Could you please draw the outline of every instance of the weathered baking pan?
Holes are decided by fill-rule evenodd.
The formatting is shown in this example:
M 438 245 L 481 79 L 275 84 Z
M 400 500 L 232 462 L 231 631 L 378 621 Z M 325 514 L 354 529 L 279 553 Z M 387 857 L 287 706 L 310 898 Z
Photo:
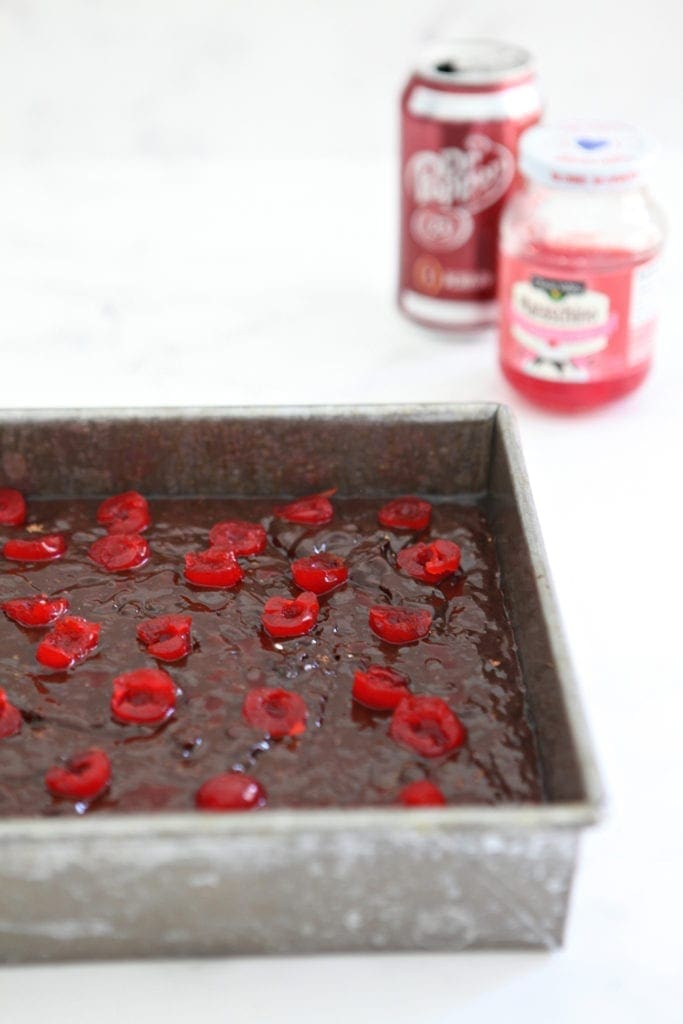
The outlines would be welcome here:
M 548 802 L 540 805 L 461 806 L 432 809 L 377 808 L 274 811 L 243 815 L 161 814 L 0 820 L 0 958 L 9 961 L 187 954 L 315 952 L 339 950 L 452 950 L 493 947 L 554 947 L 561 944 L 580 830 L 597 819 L 601 798 L 600 785 L 577 698 L 516 433 L 509 411 L 494 405 L 399 407 L 43 412 L 9 412 L 0 417 L 0 481 L 33 495 L 98 496 L 139 485 L 149 494 L 281 496 L 311 493 L 335 478 L 341 495 L 380 496 L 413 492 L 439 496 L 477 495 L 485 504 L 496 541 L 502 577 L 537 733 Z

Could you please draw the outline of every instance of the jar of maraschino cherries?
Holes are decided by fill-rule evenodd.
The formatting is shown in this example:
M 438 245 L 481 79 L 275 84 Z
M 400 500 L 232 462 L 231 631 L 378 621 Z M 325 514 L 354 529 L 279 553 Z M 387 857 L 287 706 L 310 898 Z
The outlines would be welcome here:
M 529 399 L 550 408 L 566 411 L 587 409 L 626 394 L 640 384 L 650 368 L 657 315 L 657 265 L 664 238 L 663 221 L 645 186 L 654 150 L 649 140 L 632 128 L 613 123 L 573 122 L 554 127 L 542 125 L 530 129 L 521 137 L 519 162 L 526 186 L 510 200 L 501 223 L 499 260 L 500 358 L 504 375 Z

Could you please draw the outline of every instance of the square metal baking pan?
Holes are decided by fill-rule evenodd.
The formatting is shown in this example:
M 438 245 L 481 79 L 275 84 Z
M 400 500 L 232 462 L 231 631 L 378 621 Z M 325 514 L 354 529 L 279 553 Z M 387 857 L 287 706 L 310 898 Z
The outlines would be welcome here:
M 494 405 L 17 412 L 0 414 L 0 483 L 42 496 L 100 496 L 136 486 L 151 495 L 278 496 L 311 493 L 335 478 L 340 495 L 385 497 L 410 492 L 439 496 L 476 496 L 484 503 L 495 537 L 502 579 L 538 737 L 548 802 L 541 805 L 462 806 L 419 810 L 398 808 L 280 810 L 240 815 L 173 814 L 101 815 L 76 819 L 7 819 L 0 821 L 0 958 L 7 961 L 166 955 L 520 947 L 555 948 L 562 939 L 580 831 L 599 817 L 601 788 L 577 696 L 514 424 L 506 408 Z

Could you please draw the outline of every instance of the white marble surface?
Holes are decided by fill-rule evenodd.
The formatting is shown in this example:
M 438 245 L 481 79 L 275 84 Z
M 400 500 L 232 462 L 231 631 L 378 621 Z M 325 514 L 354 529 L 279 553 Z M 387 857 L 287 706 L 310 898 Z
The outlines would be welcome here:
M 351 61 L 349 109 L 340 86 L 334 95 L 341 131 L 321 123 L 319 149 L 307 152 L 293 124 L 294 142 L 277 110 L 270 118 L 275 148 L 243 116 L 242 95 L 221 71 L 224 52 L 235 52 L 235 81 L 252 83 L 259 26 L 244 4 L 199 3 L 162 6 L 151 2 L 96 5 L 104 22 L 75 0 L 49 5 L 17 0 L 0 6 L 5 33 L 0 48 L 3 102 L 0 141 L 0 404 L 5 407 L 497 400 L 515 408 L 564 618 L 610 798 L 607 820 L 585 839 L 565 949 L 555 954 L 423 955 L 248 959 L 27 967 L 0 970 L 0 1013 L 3 1024 L 135 1021 L 421 1022 L 626 1022 L 680 1022 L 683 988 L 680 947 L 681 787 L 680 533 L 683 352 L 680 319 L 683 154 L 666 149 L 656 184 L 671 226 L 663 316 L 655 371 L 642 389 L 616 406 L 574 419 L 538 413 L 518 399 L 497 373 L 494 334 L 457 338 L 429 333 L 401 319 L 393 304 L 396 228 L 395 168 L 391 154 L 393 87 L 408 39 L 429 20 L 406 0 L 396 4 L 388 68 L 369 75 L 370 45 L 360 43 L 357 74 Z M 282 71 L 281 51 L 309 44 L 313 28 L 331 49 L 353 49 L 366 10 L 376 53 L 382 20 L 372 5 L 318 5 L 296 0 L 288 29 L 276 3 L 262 4 L 267 52 Z M 657 100 L 666 75 L 680 86 L 680 69 L 654 56 L 646 100 L 626 78 L 621 103 L 643 120 L 646 107 L 663 124 Z M 544 41 L 558 108 L 567 110 L 570 68 L 548 27 Z M 628 3 L 616 37 L 633 48 L 652 20 Z M 260 118 L 279 91 L 264 71 L 256 98 Z M 362 112 L 359 142 L 351 147 L 353 111 L 365 110 L 365 97 L 378 134 Z M 663 18 L 651 47 L 668 55 L 672 45 Z M 521 26 L 543 44 L 527 3 L 520 3 Z M 219 110 L 217 82 L 237 104 Z M 675 20 L 680 8 L 662 1 L 653 8 Z M 626 75 L 622 50 L 613 54 L 613 68 Z M 615 5 L 605 2 L 596 15 L 601 26 Z M 489 4 L 485 31 L 504 5 Z M 616 96 L 605 77 L 605 111 Z M 236 134 L 218 131 L 224 114 Z M 302 94 L 300 78 L 283 95 Z M 584 60 L 597 64 L 597 44 Z M 319 46 L 312 67 L 321 69 Z

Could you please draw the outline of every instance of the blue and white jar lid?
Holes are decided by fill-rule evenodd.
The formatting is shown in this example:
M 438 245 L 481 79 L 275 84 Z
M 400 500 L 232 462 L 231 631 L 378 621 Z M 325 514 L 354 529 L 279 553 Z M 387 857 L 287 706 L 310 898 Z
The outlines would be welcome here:
M 597 189 L 615 191 L 637 187 L 645 180 L 657 148 L 650 138 L 633 127 L 621 123 L 577 120 L 554 125 L 539 125 L 531 128 L 522 135 L 519 145 L 519 166 L 522 173 L 530 179 L 546 186 L 567 189 Z

